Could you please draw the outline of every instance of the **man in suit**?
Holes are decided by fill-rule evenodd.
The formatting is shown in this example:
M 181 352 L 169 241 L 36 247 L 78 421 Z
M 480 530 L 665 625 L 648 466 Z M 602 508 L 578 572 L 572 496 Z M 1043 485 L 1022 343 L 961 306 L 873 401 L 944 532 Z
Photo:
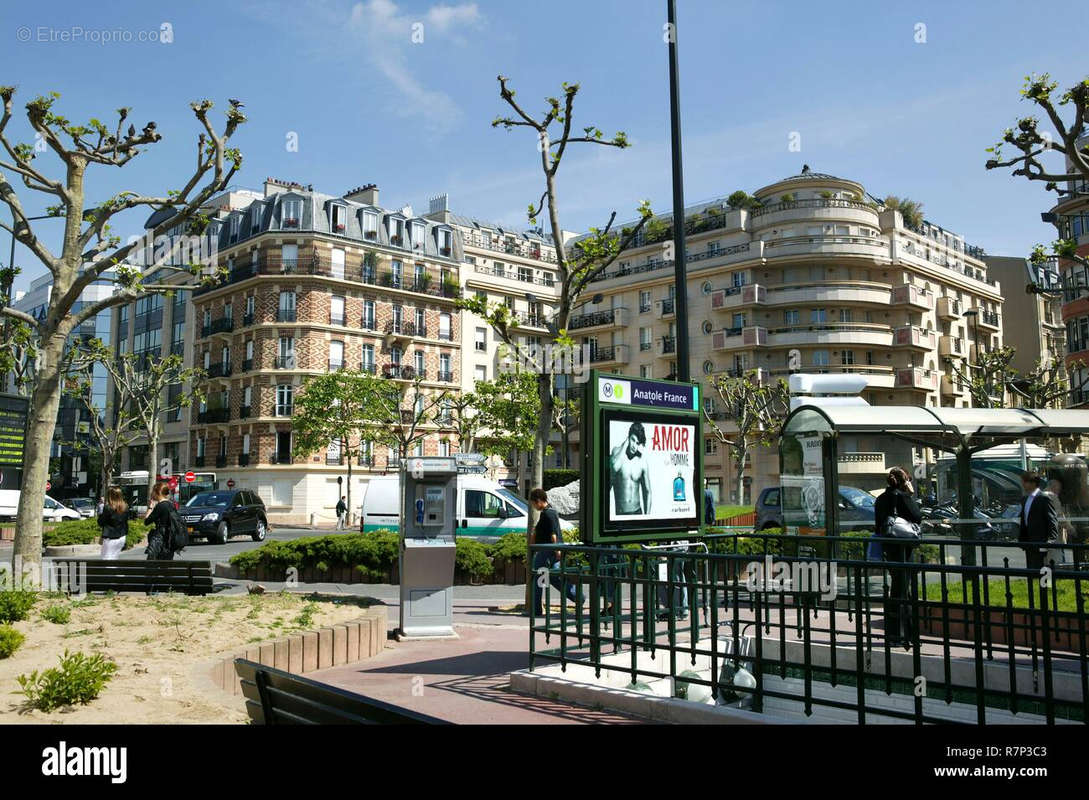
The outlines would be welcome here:
M 1027 568 L 1038 572 L 1044 564 L 1046 543 L 1058 540 L 1059 530 L 1058 515 L 1049 495 L 1041 490 L 1042 477 L 1037 473 L 1029 471 L 1022 474 L 1022 484 L 1025 494 L 1021 509 L 1019 539 L 1025 546 Z

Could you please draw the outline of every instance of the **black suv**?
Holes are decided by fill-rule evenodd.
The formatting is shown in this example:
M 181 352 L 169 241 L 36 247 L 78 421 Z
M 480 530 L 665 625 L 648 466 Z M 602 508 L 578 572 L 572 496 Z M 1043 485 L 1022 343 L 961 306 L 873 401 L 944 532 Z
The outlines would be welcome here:
M 191 535 L 205 537 L 211 542 L 224 544 L 234 535 L 249 534 L 254 541 L 262 541 L 266 538 L 268 527 L 265 506 L 254 491 L 243 489 L 200 491 L 178 510 Z

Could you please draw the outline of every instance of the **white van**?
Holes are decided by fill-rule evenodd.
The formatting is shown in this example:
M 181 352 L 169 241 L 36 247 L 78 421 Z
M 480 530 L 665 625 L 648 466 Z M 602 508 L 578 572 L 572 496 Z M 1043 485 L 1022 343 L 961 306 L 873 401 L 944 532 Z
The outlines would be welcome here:
M 61 503 L 46 494 L 43 501 L 43 520 L 47 522 L 58 522 L 68 520 L 78 520 L 82 518 L 80 512 Z M 7 519 L 14 520 L 17 515 L 20 496 L 20 490 L 0 490 L 0 519 Z
M 526 533 L 528 507 L 524 500 L 496 482 L 479 475 L 468 474 L 457 477 L 456 526 L 457 535 L 485 539 L 495 539 L 509 533 Z M 361 509 L 360 532 L 367 532 L 382 529 L 399 530 L 400 477 L 396 475 L 374 477 L 367 483 Z M 571 522 L 561 519 L 561 530 L 567 531 L 578 527 Z

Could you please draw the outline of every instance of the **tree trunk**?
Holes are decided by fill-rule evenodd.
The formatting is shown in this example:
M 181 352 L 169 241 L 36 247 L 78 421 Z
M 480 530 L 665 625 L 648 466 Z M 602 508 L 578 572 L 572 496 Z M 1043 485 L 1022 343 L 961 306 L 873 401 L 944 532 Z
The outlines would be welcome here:
M 49 475 L 50 453 L 61 396 L 61 367 L 65 336 L 57 332 L 42 345 L 38 373 L 30 404 L 30 422 L 24 452 L 22 481 L 13 548 L 13 558 L 21 560 L 23 568 L 32 567 L 26 578 L 39 584 L 42 541 L 44 496 Z
M 743 500 L 744 474 L 744 469 L 748 448 L 743 446 L 735 449 L 735 497 L 734 501 L 736 505 L 743 505 Z
M 352 462 L 352 455 L 348 448 L 348 442 L 346 438 L 344 450 L 347 458 L 347 478 L 346 501 L 347 507 L 346 511 L 347 525 L 350 527 L 352 523 L 352 503 L 351 494 Z
M 158 440 L 157 424 L 154 431 L 148 435 L 148 472 L 149 474 L 147 492 L 147 506 L 150 510 L 151 504 L 151 495 L 152 489 L 157 481 L 158 475 L 158 452 L 157 448 Z

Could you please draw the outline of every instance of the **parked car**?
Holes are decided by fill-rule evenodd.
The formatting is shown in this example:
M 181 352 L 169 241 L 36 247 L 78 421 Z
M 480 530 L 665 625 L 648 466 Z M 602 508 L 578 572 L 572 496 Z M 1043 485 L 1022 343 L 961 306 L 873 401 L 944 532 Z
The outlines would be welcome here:
M 178 510 L 191 535 L 205 538 L 210 542 L 224 544 L 234 535 L 250 535 L 254 541 L 262 541 L 267 537 L 268 525 L 264 503 L 255 492 L 247 489 L 233 489 L 201 492 L 194 496 Z
M 80 512 L 64 505 L 47 495 L 44 499 L 43 520 L 51 522 L 58 522 L 68 520 L 78 520 L 83 518 Z
M 872 529 L 874 522 L 874 505 L 875 499 L 873 495 L 859 488 L 848 486 L 839 486 L 839 520 L 843 530 Z M 758 497 L 755 510 L 756 517 L 754 527 L 756 531 L 783 527 L 782 490 L 779 486 L 765 488 Z
M 479 475 L 458 475 L 455 526 L 457 535 L 488 540 L 497 539 L 507 533 L 525 533 L 528 507 L 524 500 L 498 483 Z M 360 533 L 382 529 L 399 530 L 400 475 L 388 475 L 372 477 L 368 482 L 361 507 Z M 577 525 L 561 518 L 560 522 L 562 531 L 574 529 Z
M 97 505 L 95 501 L 89 498 L 73 498 L 69 503 L 72 508 L 80 513 L 83 518 L 95 517 Z

